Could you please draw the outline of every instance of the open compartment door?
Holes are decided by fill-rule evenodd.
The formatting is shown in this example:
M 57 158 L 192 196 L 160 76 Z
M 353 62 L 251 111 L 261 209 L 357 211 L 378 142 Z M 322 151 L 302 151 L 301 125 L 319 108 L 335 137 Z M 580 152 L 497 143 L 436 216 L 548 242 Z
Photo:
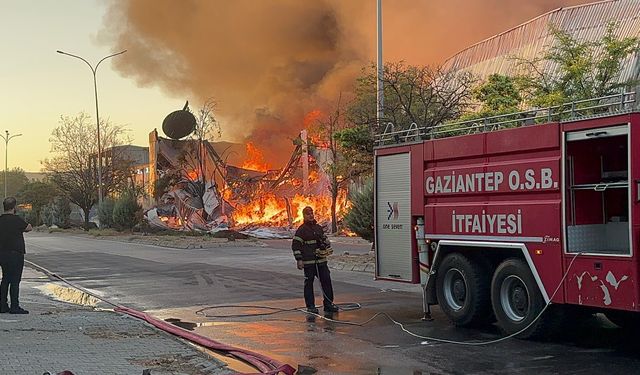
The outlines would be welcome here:
M 571 253 L 629 256 L 631 254 L 630 189 L 629 125 L 609 127 L 570 132 L 565 134 L 566 205 L 565 209 L 566 237 L 566 252 Z
M 375 163 L 375 221 L 376 278 L 385 279 L 391 279 L 412 282 L 413 271 L 412 248 L 412 227 L 410 211 L 411 197 L 411 168 L 410 152 L 388 155 L 377 155 Z

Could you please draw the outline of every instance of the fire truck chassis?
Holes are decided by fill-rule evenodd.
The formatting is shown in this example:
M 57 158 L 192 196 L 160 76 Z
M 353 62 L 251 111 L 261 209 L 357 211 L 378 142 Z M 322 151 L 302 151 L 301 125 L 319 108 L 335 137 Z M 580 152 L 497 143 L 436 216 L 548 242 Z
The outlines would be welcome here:
M 604 312 L 615 324 L 636 329 L 640 324 L 637 250 L 640 239 L 640 114 L 635 111 L 635 93 L 626 93 L 567 105 L 456 124 L 441 125 L 428 129 L 412 125 L 409 129 L 396 131 L 390 126 L 379 136 L 375 156 L 375 187 L 376 279 L 423 284 L 426 315 L 430 305 L 438 304 L 446 316 L 457 326 L 472 326 L 496 322 L 504 334 L 533 337 L 556 331 L 555 325 L 563 324 L 578 312 Z

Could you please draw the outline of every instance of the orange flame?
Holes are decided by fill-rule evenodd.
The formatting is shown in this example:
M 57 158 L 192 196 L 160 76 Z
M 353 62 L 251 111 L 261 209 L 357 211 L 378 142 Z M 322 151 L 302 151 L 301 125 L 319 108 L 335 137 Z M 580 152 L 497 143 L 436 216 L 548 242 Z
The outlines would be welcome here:
M 264 224 L 271 226 L 289 226 L 291 220 L 291 225 L 297 225 L 302 223 L 303 219 L 302 210 L 307 206 L 311 206 L 314 210 L 315 214 L 315 218 L 318 222 L 331 221 L 331 198 L 328 196 L 310 196 L 296 195 L 289 199 L 290 214 L 289 215 L 285 198 L 279 198 L 270 193 L 246 204 L 236 206 L 233 216 L 236 225 L 242 225 L 253 224 L 257 225 Z M 339 219 L 342 217 L 347 207 L 347 203 L 346 194 L 340 194 L 337 201 L 336 208 L 336 213 Z
M 248 158 L 242 165 L 242 168 L 247 169 L 258 171 L 265 172 L 271 169 L 271 165 L 265 161 L 262 151 L 257 148 L 252 142 L 248 142 L 246 146 L 246 150 Z
M 306 114 L 303 120 L 303 124 L 304 128 L 308 130 L 308 142 L 318 147 L 325 148 L 329 147 L 328 141 L 322 138 L 327 134 L 322 134 L 321 125 L 319 121 L 322 116 L 322 112 L 319 109 L 313 110 Z
M 322 112 L 320 110 L 316 109 L 317 110 L 313 110 L 306 114 L 303 120 L 303 127 L 307 129 L 313 126 L 315 122 L 317 122 L 320 117 L 322 116 Z
M 197 180 L 199 176 L 198 177 L 198 172 L 194 170 L 191 170 L 187 172 L 187 176 L 191 181 L 195 181 Z

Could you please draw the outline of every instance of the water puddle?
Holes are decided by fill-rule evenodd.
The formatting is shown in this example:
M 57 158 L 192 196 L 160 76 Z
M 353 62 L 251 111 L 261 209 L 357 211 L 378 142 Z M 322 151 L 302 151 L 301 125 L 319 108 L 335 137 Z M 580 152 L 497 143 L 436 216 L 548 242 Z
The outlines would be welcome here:
M 385 367 L 380 367 L 376 369 L 375 375 L 426 375 L 431 374 L 422 372 L 424 371 L 407 368 Z
M 100 300 L 88 294 L 76 289 L 66 287 L 51 283 L 49 283 L 37 288 L 42 290 L 46 294 L 53 297 L 58 300 L 69 303 L 85 306 L 96 307 L 100 302 Z
M 167 318 L 163 320 L 181 328 L 193 331 L 197 328 L 201 327 L 205 327 L 220 326 L 230 324 L 230 322 L 194 322 L 184 321 L 178 318 Z

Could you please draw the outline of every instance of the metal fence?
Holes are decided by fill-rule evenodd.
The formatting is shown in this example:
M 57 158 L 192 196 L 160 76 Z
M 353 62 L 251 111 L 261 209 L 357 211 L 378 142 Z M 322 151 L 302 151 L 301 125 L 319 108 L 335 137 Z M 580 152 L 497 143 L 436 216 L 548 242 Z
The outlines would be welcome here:
M 555 122 L 563 122 L 610 116 L 616 114 L 630 113 L 636 109 L 636 92 L 632 91 L 590 99 L 576 101 L 546 108 L 536 108 L 525 111 L 511 113 L 457 122 L 445 123 L 430 127 L 418 125 L 414 122 L 407 129 L 396 130 L 394 124 L 387 123 L 383 132 L 375 135 L 376 146 L 380 146 L 460 135 L 472 134 L 526 126 L 532 126 Z

